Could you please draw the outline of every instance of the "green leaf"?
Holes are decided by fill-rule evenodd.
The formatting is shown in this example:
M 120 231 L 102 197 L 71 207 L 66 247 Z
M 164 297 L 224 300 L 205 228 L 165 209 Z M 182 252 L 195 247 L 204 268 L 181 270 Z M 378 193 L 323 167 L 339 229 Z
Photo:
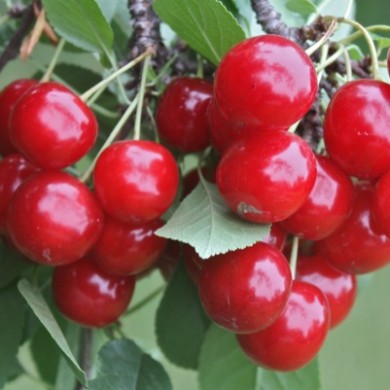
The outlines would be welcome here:
M 8 285 L 20 276 L 22 272 L 29 268 L 32 268 L 33 264 L 30 262 L 19 252 L 0 242 L 0 289 Z
M 250 246 L 261 240 L 269 233 L 270 225 L 257 224 L 248 222 L 241 219 L 232 213 L 221 197 L 216 186 L 205 181 L 201 181 L 193 192 L 187 196 L 166 224 L 155 232 L 159 236 L 183 242 L 193 246 L 200 257 L 205 259 L 215 255 L 225 253 L 229 251 L 240 249 Z
M 364 58 L 364 54 L 362 50 L 359 46 L 355 45 L 349 45 L 347 49 L 352 60 L 360 60 Z
M 166 23 L 185 41 L 195 50 L 207 58 L 215 64 L 218 64 L 225 53 L 234 45 L 245 38 L 245 33 L 237 21 L 221 2 L 217 0 L 154 0 L 153 7 L 160 18 Z
M 317 13 L 317 8 L 315 4 L 309 0 L 290 0 L 286 2 L 286 3 L 285 7 L 291 11 L 298 13 L 302 15 L 309 15 L 313 13 Z
M 262 370 L 261 376 L 261 390 L 317 390 L 321 389 L 319 366 L 318 359 L 314 359 L 312 362 L 300 370 L 284 373 L 274 371 Z
M 71 350 L 63 333 L 39 289 L 29 283 L 27 280 L 24 279 L 19 281 L 18 288 L 20 292 L 35 314 L 57 344 L 61 351 L 67 359 L 77 378 L 83 383 L 86 381 L 85 374 L 78 364 Z
M 24 319 L 25 305 L 15 285 L 1 291 L 0 296 L 0 387 L 1 389 L 8 379 L 16 373 L 15 357 L 17 353 L 22 337 L 24 324 Z
M 218 389 L 229 390 L 252 390 L 259 389 L 257 382 L 257 367 L 247 359 L 238 345 L 235 335 L 222 329 L 216 325 L 211 325 L 206 335 L 201 351 L 199 365 L 199 381 L 201 390 L 214 390 Z
M 389 37 L 385 37 L 374 33 L 370 33 L 371 36 L 377 44 L 378 48 L 379 51 L 390 47 L 390 39 Z
M 50 22 L 58 34 L 74 45 L 81 48 L 89 51 L 100 52 L 107 54 L 109 53 L 113 42 L 113 33 L 111 28 L 95 0 L 42 0 L 43 4 L 48 16 Z
M 200 349 L 205 333 L 210 323 L 201 306 L 196 287 L 189 278 L 184 265 L 180 261 L 167 287 L 156 314 L 156 326 L 157 340 L 160 347 L 168 359 L 179 366 L 186 368 L 197 368 Z
M 97 374 L 95 379 L 89 381 L 89 390 L 171 390 L 172 386 L 169 378 L 162 366 L 156 361 L 146 354 L 131 340 L 122 339 L 108 342 L 100 349 L 97 364 Z

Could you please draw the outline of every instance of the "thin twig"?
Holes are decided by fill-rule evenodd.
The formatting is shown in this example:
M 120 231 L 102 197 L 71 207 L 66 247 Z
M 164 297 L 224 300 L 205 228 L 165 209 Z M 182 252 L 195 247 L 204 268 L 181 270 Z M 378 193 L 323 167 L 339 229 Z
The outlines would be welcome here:
M 9 41 L 3 52 L 1 53 L 0 58 L 0 72 L 8 62 L 14 59 L 18 56 L 20 48 L 23 42 L 24 38 L 33 24 L 35 19 L 34 8 L 32 3 L 28 7 L 23 10 L 23 16 L 19 27 L 13 36 Z

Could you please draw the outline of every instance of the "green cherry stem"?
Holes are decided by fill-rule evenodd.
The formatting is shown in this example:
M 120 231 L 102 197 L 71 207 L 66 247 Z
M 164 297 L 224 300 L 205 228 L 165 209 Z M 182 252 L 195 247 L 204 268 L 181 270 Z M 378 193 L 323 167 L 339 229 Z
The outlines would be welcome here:
M 136 312 L 142 308 L 154 299 L 164 290 L 165 286 L 160 286 L 149 294 L 144 298 L 128 310 L 126 312 L 123 316 L 127 316 L 132 314 Z
M 298 254 L 299 242 L 299 238 L 295 236 L 294 237 L 292 243 L 292 247 L 290 257 L 290 268 L 293 280 L 294 278 L 295 280 L 297 262 Z
M 329 46 L 328 44 L 324 44 L 321 49 L 320 64 L 321 64 L 326 61 L 326 59 L 328 55 L 329 50 Z M 324 72 L 324 68 L 323 68 L 317 72 L 317 84 L 319 85 L 323 76 Z
M 336 18 L 335 20 L 333 17 L 330 24 L 328 29 L 322 37 L 315 43 L 312 46 L 305 50 L 305 51 L 308 56 L 312 55 L 312 54 L 326 43 L 334 32 L 337 26 Z
M 90 98 L 97 92 L 106 87 L 115 79 L 120 75 L 132 68 L 140 62 L 151 55 L 152 51 L 147 49 L 144 53 L 134 59 L 121 68 L 116 71 L 106 78 L 82 94 L 80 97 L 83 101 L 87 101 Z
M 355 40 L 363 35 L 362 31 L 359 30 L 340 40 L 339 42 L 343 44 L 347 45 L 351 43 Z M 377 31 L 390 32 L 390 26 L 386 25 L 373 25 L 365 28 L 367 31 L 372 32 Z
M 92 173 L 97 160 L 103 150 L 113 143 L 117 137 L 122 128 L 137 106 L 139 95 L 136 96 L 126 110 L 118 122 L 103 145 L 94 159 L 85 172 L 80 178 L 80 181 L 85 182 L 88 180 Z
M 48 67 L 46 71 L 41 79 L 41 82 L 46 82 L 50 81 L 52 74 L 64 47 L 65 43 L 65 39 L 61 39 L 58 44 Z
M 344 46 L 343 49 L 343 54 L 345 65 L 346 71 L 347 81 L 351 81 L 353 78 L 352 68 L 351 59 L 348 51 Z
M 317 73 L 317 74 L 334 62 L 343 54 L 344 48 L 342 47 L 340 47 L 337 51 L 330 56 L 324 61 L 321 61 L 319 65 L 315 68 Z
M 135 140 L 139 140 L 141 136 L 141 128 L 142 114 L 144 98 L 146 88 L 146 82 L 148 70 L 151 58 L 151 55 L 148 55 L 145 60 L 143 65 L 141 81 L 138 94 L 138 102 L 135 120 L 134 132 L 134 136 L 133 139 Z
M 356 21 L 350 19 L 344 18 L 338 18 L 338 21 L 341 23 L 349 24 L 360 32 L 364 37 L 367 43 L 370 52 L 372 67 L 373 78 L 376 80 L 380 80 L 381 78 L 380 74 L 376 48 L 372 38 L 370 35 L 368 30 L 362 25 Z

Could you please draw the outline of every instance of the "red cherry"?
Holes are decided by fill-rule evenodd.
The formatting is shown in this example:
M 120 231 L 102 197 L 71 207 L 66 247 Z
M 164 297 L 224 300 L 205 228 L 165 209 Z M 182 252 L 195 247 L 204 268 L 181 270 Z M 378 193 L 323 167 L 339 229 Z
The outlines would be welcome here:
M 275 247 L 281 251 L 283 251 L 285 245 L 286 239 L 286 233 L 281 227 L 279 223 L 273 223 L 271 227 L 269 234 L 265 236 L 261 241 L 269 244 Z
M 273 323 L 282 313 L 285 307 L 290 290 L 291 282 L 291 274 L 287 260 L 277 249 L 268 244 L 261 242 L 247 248 L 227 253 L 205 261 L 200 273 L 198 286 L 200 298 L 206 312 L 216 323 L 225 328 L 236 333 L 254 332 L 263 329 Z
M 368 183 L 362 183 L 356 186 L 354 203 L 352 211 L 348 218 L 334 233 L 323 240 L 316 242 L 315 248 L 317 253 L 322 254 L 334 267 L 348 273 L 355 274 L 362 274 L 374 271 L 388 264 L 390 260 L 390 238 L 378 231 L 377 226 L 373 220 L 371 208 L 373 195 L 373 185 Z
M 373 196 L 372 203 L 372 211 L 375 222 L 377 222 L 379 229 L 383 231 L 386 235 L 390 237 L 390 171 L 388 171 L 380 178 L 376 184 L 375 189 Z
M 11 154 L 0 161 L 0 234 L 6 234 L 6 214 L 7 208 L 16 190 L 22 183 L 25 180 L 39 170 L 28 162 L 21 155 L 15 154 Z
M 56 267 L 53 273 L 52 284 L 52 291 L 55 302 L 61 312 L 71 320 L 85 326 L 92 327 L 103 327 L 116 321 L 121 316 L 128 306 L 133 294 L 136 279 L 132 276 L 116 276 L 108 274 L 102 270 L 88 257 L 68 265 Z
M 12 111 L 14 107 L 17 102 L 26 91 L 36 84 L 37 84 L 37 80 L 27 79 L 21 79 L 13 81 L 9 84 L 1 91 L 0 96 L 0 153 L 4 156 L 13 153 L 17 153 L 11 142 L 8 135 L 9 131 L 9 121 Z
M 15 106 L 10 119 L 9 136 L 12 143 L 16 149 L 35 165 L 44 169 L 61 169 L 73 164 L 83 157 L 92 147 L 96 139 L 98 127 L 95 116 L 88 106 L 76 95 L 63 85 L 54 82 L 40 83 L 29 89 L 22 97 Z
M 324 127 L 324 139 L 326 148 L 330 156 L 347 174 L 361 178 L 376 179 L 390 169 L 390 140 L 388 126 L 390 122 L 390 85 L 377 80 L 354 80 L 340 87 L 331 100 L 326 112 Z
M 218 67 L 215 78 L 214 91 L 216 103 L 221 113 L 230 120 L 243 126 L 258 126 L 265 130 L 285 128 L 290 126 L 302 117 L 308 111 L 315 99 L 317 88 L 317 79 L 315 69 L 311 60 L 304 50 L 295 43 L 281 36 L 271 35 L 262 35 L 244 40 L 232 48 L 224 57 Z
M 284 131 L 264 132 L 236 143 L 224 154 L 217 168 L 217 185 L 223 198 L 233 211 L 245 219 L 255 222 L 264 223 L 280 221 L 292 215 L 306 200 L 314 184 L 316 176 L 316 163 L 315 157 L 308 144 L 298 136 Z
M 324 293 L 328 300 L 330 312 L 330 328 L 334 327 L 343 321 L 349 313 L 355 301 L 357 290 L 357 283 L 356 276 L 339 271 L 330 265 L 325 258 L 320 255 L 314 255 L 310 256 L 299 256 L 297 266 L 297 270 L 296 279 L 315 285 Z
M 189 276 L 190 276 L 191 280 L 196 284 L 198 284 L 200 273 L 206 260 L 202 260 L 193 247 L 189 245 L 183 245 L 183 251 L 184 263 Z
M 268 327 L 262 331 L 254 333 L 237 335 L 238 342 L 246 355 L 259 365 L 268 369 L 280 371 L 287 371 L 296 370 L 308 364 L 317 354 L 324 342 L 329 328 L 329 308 L 327 300 L 323 293 L 316 286 L 303 282 L 294 280 L 286 308 L 281 317 Z
M 36 174 L 27 180 L 18 188 L 11 201 L 7 211 L 7 227 L 12 240 L 16 247 L 24 254 L 36 262 L 48 265 L 60 265 L 70 263 L 81 258 L 90 250 L 97 240 L 101 231 L 103 219 L 103 214 L 93 195 L 84 184 L 68 174 L 63 172 L 50 171 Z
M 352 206 L 354 190 L 353 185 L 349 177 L 336 165 L 329 158 L 322 156 L 317 156 L 317 177 L 313 188 L 308 198 L 301 208 L 288 218 L 281 222 L 281 226 L 290 233 L 304 239 L 311 240 L 319 240 L 328 236 L 336 230 L 348 216 L 351 210 Z
M 130 222 L 117 221 L 111 218 L 107 218 L 100 236 L 92 251 L 94 259 L 100 268 L 111 274 L 117 275 L 138 274 L 144 271 L 152 266 L 163 252 L 166 246 L 166 239 L 154 235 L 154 231 L 163 225 L 162 220 L 155 220 L 139 225 L 135 225 Z
M 200 78 L 181 77 L 172 81 L 165 90 L 158 104 L 156 112 L 156 122 L 159 133 L 164 141 L 170 145 L 184 152 L 193 152 L 202 150 L 210 144 L 209 137 L 207 110 L 211 99 L 213 87 L 211 83 Z
M 159 144 L 151 141 L 121 141 L 113 144 L 104 150 L 97 160 L 94 172 L 94 183 L 96 194 L 105 211 L 115 219 L 137 223 L 143 223 L 160 217 L 170 206 L 175 198 L 178 187 L 179 177 L 177 164 L 173 156 L 166 148 Z

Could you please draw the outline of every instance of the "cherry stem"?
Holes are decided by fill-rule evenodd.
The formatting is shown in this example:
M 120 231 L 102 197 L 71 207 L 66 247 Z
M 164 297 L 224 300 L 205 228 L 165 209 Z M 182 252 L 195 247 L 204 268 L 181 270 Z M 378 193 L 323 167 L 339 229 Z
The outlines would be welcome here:
M 146 87 L 146 82 L 148 70 L 151 58 L 151 57 L 150 53 L 146 58 L 144 62 L 142 72 L 141 81 L 138 94 L 138 102 L 135 121 L 134 131 L 134 135 L 133 139 L 135 140 L 139 140 L 141 136 L 141 126 L 143 106 L 144 99 Z
M 343 55 L 345 64 L 347 81 L 351 81 L 353 78 L 352 68 L 351 59 L 348 51 L 343 45 Z
M 152 49 L 147 49 L 144 53 L 134 59 L 121 68 L 116 71 L 106 78 L 82 94 L 80 97 L 83 101 L 87 101 L 90 98 L 97 92 L 106 87 L 115 79 L 119 76 L 127 71 L 152 54 Z
M 376 48 L 372 38 L 370 35 L 368 30 L 362 25 L 356 21 L 350 19 L 344 18 L 338 18 L 338 21 L 342 23 L 349 24 L 360 32 L 364 37 L 367 43 L 370 52 L 372 67 L 372 72 L 374 80 L 380 80 L 381 78 L 380 74 Z
M 326 45 L 322 46 L 321 51 L 320 64 L 324 63 L 325 62 L 328 55 L 329 50 L 329 46 L 328 44 L 324 44 Z M 324 67 L 317 72 L 317 84 L 319 85 L 323 76 L 324 72 Z
M 305 50 L 306 54 L 309 56 L 311 55 L 323 45 L 327 42 L 336 29 L 337 25 L 336 19 L 332 19 L 332 20 L 328 29 L 322 37 L 315 43 L 312 46 Z
M 146 305 L 156 297 L 164 290 L 165 286 L 160 286 L 144 298 L 139 302 L 130 308 L 123 316 L 127 316 L 133 314 L 142 308 Z
M 65 43 L 65 39 L 61 39 L 58 44 L 55 51 L 53 56 L 47 69 L 40 81 L 42 82 L 46 82 L 50 81 L 52 74 L 64 47 Z
M 343 44 L 347 45 L 351 43 L 355 40 L 363 35 L 363 31 L 359 30 L 340 40 L 339 42 Z M 386 25 L 374 25 L 364 28 L 369 32 L 373 32 L 379 30 L 379 31 L 390 32 L 390 26 Z
M 317 74 L 331 64 L 337 60 L 343 53 L 344 48 L 342 47 L 341 46 L 338 50 L 324 61 L 320 61 L 322 62 L 315 68 L 317 73 Z
M 134 111 L 137 105 L 139 95 L 136 96 L 126 110 L 116 125 L 103 145 L 94 159 L 85 172 L 80 178 L 80 182 L 85 182 L 88 180 L 92 173 L 97 160 L 103 150 L 113 143 L 119 134 L 122 128 L 131 115 Z
M 299 242 L 299 238 L 296 236 L 294 236 L 292 243 L 292 247 L 290 257 L 290 268 L 292 276 L 292 279 L 295 279 L 296 274 L 296 270 L 298 254 Z

